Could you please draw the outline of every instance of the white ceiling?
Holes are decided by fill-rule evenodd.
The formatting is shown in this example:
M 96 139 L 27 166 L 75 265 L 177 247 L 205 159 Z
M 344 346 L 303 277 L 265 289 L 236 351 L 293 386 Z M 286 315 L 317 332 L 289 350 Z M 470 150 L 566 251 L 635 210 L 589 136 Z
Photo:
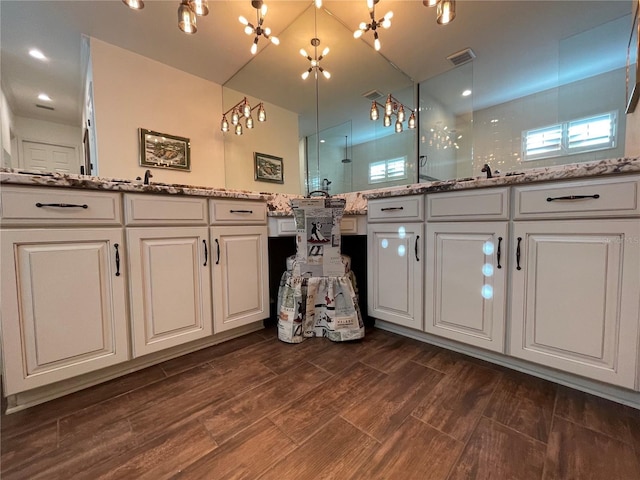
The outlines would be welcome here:
M 1 71 L 2 87 L 15 114 L 79 125 L 80 111 L 80 34 L 89 35 L 223 85 L 252 58 L 249 49 L 252 39 L 244 34 L 237 17 L 242 14 L 251 21 L 256 16 L 249 0 L 209 0 L 210 15 L 198 18 L 198 33 L 188 36 L 177 29 L 178 0 L 145 0 L 146 7 L 140 11 L 129 10 L 120 0 L 98 1 L 2 1 L 0 5 Z M 625 63 L 620 44 L 626 45 L 630 29 L 631 0 L 586 0 L 510 1 L 458 0 L 456 21 L 446 26 L 436 25 L 435 9 L 423 7 L 421 0 L 380 0 L 375 17 L 380 17 L 388 10 L 394 10 L 391 29 L 380 31 L 383 55 L 417 83 L 453 68 L 445 57 L 468 46 L 479 56 L 474 62 L 474 76 L 482 76 L 486 81 L 474 87 L 474 106 L 493 103 L 554 86 L 558 83 L 559 44 L 573 35 L 577 45 L 595 41 L 578 35 L 609 21 L 620 19 L 612 28 L 604 29 L 595 43 L 590 43 L 596 53 L 586 61 L 591 66 L 606 70 Z M 266 0 L 269 10 L 264 23 L 278 36 L 311 5 L 312 1 Z M 351 31 L 369 17 L 365 0 L 351 1 L 324 0 L 324 7 Z M 53 99 L 54 112 L 35 108 L 37 94 L 45 90 Z M 39 47 L 49 59 L 46 63 L 39 62 L 26 55 L 30 47 Z M 305 69 L 300 54 L 279 60 L 295 62 L 294 71 Z M 349 76 L 332 70 L 334 77 L 347 87 Z M 258 56 L 263 50 L 280 48 L 260 39 Z M 372 44 L 371 33 L 363 35 L 363 41 Z M 295 52 L 308 45 L 295 45 Z

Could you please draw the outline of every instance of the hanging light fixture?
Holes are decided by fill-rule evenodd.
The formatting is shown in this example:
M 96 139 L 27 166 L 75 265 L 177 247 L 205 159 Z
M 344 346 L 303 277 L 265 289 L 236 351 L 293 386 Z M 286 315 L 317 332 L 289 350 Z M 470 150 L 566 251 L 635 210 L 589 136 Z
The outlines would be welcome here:
M 196 16 L 205 16 L 209 14 L 208 0 L 181 0 L 178 9 L 178 25 L 181 31 L 190 34 L 196 33 L 197 29 L 196 20 Z M 138 10 L 144 8 L 144 0 L 122 0 L 129 8 Z
M 312 58 L 304 49 L 300 49 L 300 53 L 303 57 L 307 58 L 310 62 L 310 66 L 301 76 L 304 81 L 313 70 L 317 70 L 315 74 L 317 79 L 317 73 L 318 71 L 323 74 L 323 76 L 328 80 L 331 76 L 330 72 L 329 72 L 320 66 L 320 61 L 330 52 L 329 47 L 325 47 L 320 56 L 317 56 L 317 49 L 320 44 L 320 40 L 317 38 L 312 38 L 310 43 L 314 48 L 314 57 Z
M 375 100 L 373 100 L 370 110 L 370 119 L 374 121 L 379 119 L 379 108 L 382 108 L 384 113 L 383 120 L 383 126 L 388 127 L 392 125 L 393 116 L 397 117 L 394 126 L 396 133 L 401 133 L 404 129 L 403 123 L 406 118 L 406 111 L 407 107 L 390 94 L 389 94 L 384 105 L 380 104 Z M 414 110 L 409 109 L 411 112 L 406 126 L 410 129 L 416 129 L 416 115 Z
M 234 125 L 234 131 L 236 135 L 243 135 L 243 130 L 241 121 L 244 117 L 245 128 L 249 129 L 254 128 L 254 120 L 252 115 L 253 111 L 257 109 L 257 118 L 258 122 L 265 122 L 267 118 L 263 102 L 251 107 L 246 97 L 244 98 L 228 110 L 223 114 L 220 126 L 221 131 L 226 133 L 226 132 L 230 131 L 230 125 Z M 227 116 L 228 116 L 230 113 L 230 122 Z
M 375 6 L 380 0 L 367 0 L 367 5 L 369 9 L 370 19 L 370 23 L 360 22 L 359 29 L 354 32 L 354 38 L 360 38 L 365 33 L 371 29 L 374 33 L 374 47 L 376 51 L 379 51 L 381 47 L 378 31 L 378 26 L 386 29 L 391 26 L 391 18 L 394 16 L 392 11 L 387 12 L 381 20 L 375 20 Z
M 271 35 L 271 31 L 270 28 L 262 26 L 267 12 L 267 7 L 262 0 L 252 0 L 251 3 L 256 10 L 256 16 L 257 20 L 255 26 L 247 20 L 244 16 L 239 16 L 239 22 L 245 26 L 244 30 L 247 35 L 255 34 L 255 38 L 250 50 L 253 55 L 257 52 L 257 46 L 260 36 L 263 36 L 274 44 L 279 46 L 279 39 L 275 36 Z
M 445 25 L 451 22 L 455 19 L 455 0 L 423 0 L 423 5 L 427 7 L 436 7 L 436 19 L 438 24 Z

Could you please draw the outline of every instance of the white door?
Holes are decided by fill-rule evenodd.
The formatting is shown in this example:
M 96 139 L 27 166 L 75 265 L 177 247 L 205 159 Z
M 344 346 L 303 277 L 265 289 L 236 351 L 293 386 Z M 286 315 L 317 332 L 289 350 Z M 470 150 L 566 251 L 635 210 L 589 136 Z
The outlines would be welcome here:
M 453 223 L 428 223 L 426 228 L 425 325 L 426 332 L 498 352 L 504 352 L 506 246 L 507 222 L 457 222 Z
M 212 264 L 214 289 L 214 321 L 216 333 L 228 330 L 268 318 L 269 314 L 267 226 L 228 226 L 228 227 L 211 227 Z
M 130 300 L 133 336 L 133 354 L 137 357 L 212 335 L 211 290 L 209 274 L 210 262 L 207 227 L 163 227 L 159 228 L 128 228 L 127 235 L 129 252 Z
M 424 240 L 422 223 L 411 223 L 407 224 L 368 224 L 368 314 L 372 317 L 415 329 L 422 329 L 423 263 L 424 265 L 423 250 Z
M 23 141 L 23 169 L 30 171 L 39 171 L 80 174 L 80 164 L 77 149 L 73 147 L 44 143 L 28 141 Z
M 637 363 L 640 277 L 640 221 L 634 220 L 601 220 L 514 222 L 514 232 L 511 238 L 512 248 L 511 271 L 512 275 L 511 332 L 511 355 L 594 379 L 630 388 L 634 387 Z
M 88 229 L 2 230 L 2 325 L 6 394 L 13 394 L 59 381 L 125 361 L 129 359 L 122 248 L 122 229 Z

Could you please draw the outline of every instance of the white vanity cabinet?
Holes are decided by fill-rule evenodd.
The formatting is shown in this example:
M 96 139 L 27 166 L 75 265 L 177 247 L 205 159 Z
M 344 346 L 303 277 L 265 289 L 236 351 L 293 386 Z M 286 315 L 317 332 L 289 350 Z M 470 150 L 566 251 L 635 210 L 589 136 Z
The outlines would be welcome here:
M 425 332 L 502 353 L 504 349 L 506 289 L 509 188 L 488 189 L 430 194 L 426 196 L 427 218 L 425 256 Z
M 133 356 L 138 357 L 210 336 L 213 332 L 207 214 L 207 199 L 191 197 L 175 197 L 141 194 L 124 194 L 127 243 Z
M 125 264 L 120 195 L 115 193 L 76 191 L 67 189 L 3 186 L 0 192 L 1 221 L 2 325 L 4 395 L 11 395 L 40 387 L 123 362 L 129 359 L 125 286 Z
M 399 325 L 416 329 L 422 329 L 422 304 L 424 251 L 423 247 L 424 241 L 424 197 L 420 195 L 370 200 L 368 204 L 368 225 L 367 229 L 368 255 L 368 315 L 375 318 Z
M 214 332 L 219 333 L 269 318 L 269 298 L 267 204 L 261 201 L 216 199 L 210 201 L 210 221 L 213 226 L 210 228 L 211 248 L 211 269 L 214 297 Z
M 638 387 L 638 339 L 640 296 L 640 184 L 637 175 L 582 182 L 564 182 L 514 188 L 514 216 L 510 267 L 512 284 L 510 354 L 523 359 L 604 382 L 632 389 Z

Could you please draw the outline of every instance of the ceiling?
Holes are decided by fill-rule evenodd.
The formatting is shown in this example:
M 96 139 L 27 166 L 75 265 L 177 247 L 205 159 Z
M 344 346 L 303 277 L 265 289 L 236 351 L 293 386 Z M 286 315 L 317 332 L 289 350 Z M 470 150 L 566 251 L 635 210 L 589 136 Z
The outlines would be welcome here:
M 183 34 L 177 27 L 177 0 L 146 0 L 144 10 L 130 10 L 120 0 L 100 1 L 2 1 L 0 5 L 1 71 L 2 88 L 15 115 L 79 125 L 81 100 L 80 35 L 84 34 L 132 51 L 219 84 L 224 84 L 253 58 L 249 50 L 252 40 L 244 34 L 237 16 L 256 19 L 250 0 L 209 0 L 210 14 L 198 19 L 198 32 L 193 35 Z M 470 46 L 478 56 L 474 63 L 474 75 L 482 75 L 486 81 L 474 88 L 474 106 L 487 105 L 544 89 L 571 78 L 558 79 L 559 43 L 572 37 L 577 45 L 587 45 L 597 53 L 588 60 L 589 66 L 605 69 L 625 64 L 620 43 L 626 45 L 631 26 L 624 28 L 631 11 L 632 0 L 588 0 L 510 1 L 458 0 L 456 21 L 446 26 L 436 25 L 435 9 L 424 7 L 420 0 L 380 0 L 375 17 L 381 17 L 388 9 L 394 12 L 391 29 L 380 31 L 382 46 L 380 53 L 417 83 L 454 68 L 445 57 Z M 267 0 L 268 10 L 265 23 L 278 36 L 310 7 L 311 1 Z M 369 17 L 365 0 L 351 1 L 324 0 L 324 7 L 351 31 Z M 601 33 L 597 40 L 579 36 L 597 26 L 617 19 L 623 22 Z M 37 94 L 45 90 L 52 99 L 53 111 L 36 108 Z M 37 61 L 26 55 L 30 47 L 39 47 L 49 59 L 45 62 Z M 304 68 L 300 54 L 282 58 L 278 62 L 295 62 L 295 71 Z M 261 38 L 258 52 L 278 48 Z M 372 35 L 367 32 L 359 42 L 373 43 Z M 348 74 L 340 82 L 347 86 Z

